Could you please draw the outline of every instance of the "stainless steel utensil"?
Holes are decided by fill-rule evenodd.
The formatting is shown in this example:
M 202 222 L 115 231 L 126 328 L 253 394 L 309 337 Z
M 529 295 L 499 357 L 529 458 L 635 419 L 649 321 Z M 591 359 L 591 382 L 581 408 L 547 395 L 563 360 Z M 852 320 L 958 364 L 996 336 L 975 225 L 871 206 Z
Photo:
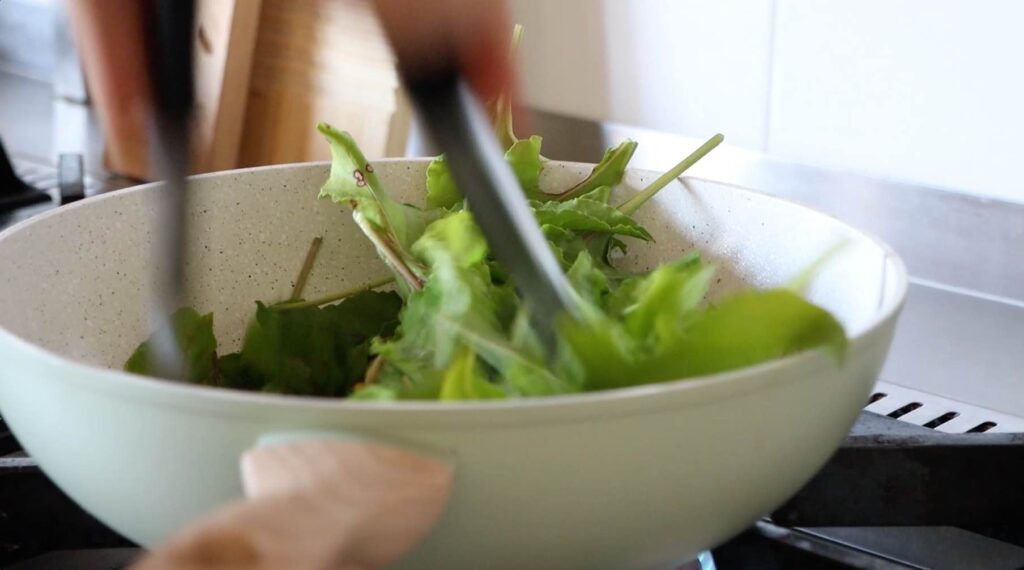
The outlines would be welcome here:
M 152 157 L 156 170 L 167 186 L 159 212 L 159 236 L 157 253 L 164 262 L 156 264 L 154 308 L 157 325 L 153 344 L 155 369 L 161 377 L 173 379 L 183 378 L 185 369 L 180 348 L 168 317 L 183 303 L 185 287 L 185 248 L 187 236 L 187 176 L 190 156 L 189 122 L 193 101 L 193 76 L 192 65 L 194 10 L 194 0 L 159 0 L 153 3 L 149 48 L 152 94 L 155 115 L 152 130 Z
M 413 101 L 431 138 L 445 155 L 457 187 L 467 196 L 469 207 L 496 257 L 510 273 L 529 306 L 540 335 L 550 345 L 554 340 L 553 320 L 563 314 L 574 314 L 571 287 L 527 205 L 521 187 L 503 156 L 489 122 L 485 117 L 479 103 L 456 72 L 444 72 L 428 75 L 406 76 L 407 85 Z

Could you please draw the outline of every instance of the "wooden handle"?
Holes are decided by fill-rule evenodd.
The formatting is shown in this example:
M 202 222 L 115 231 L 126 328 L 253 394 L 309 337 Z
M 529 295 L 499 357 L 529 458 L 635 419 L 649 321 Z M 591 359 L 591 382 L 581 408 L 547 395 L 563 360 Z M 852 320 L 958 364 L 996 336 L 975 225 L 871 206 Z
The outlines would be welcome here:
M 369 443 L 321 440 L 253 449 L 242 458 L 242 474 L 248 500 L 233 504 L 186 528 L 132 567 L 136 570 L 181 570 L 274 569 L 319 570 L 324 569 L 369 570 L 393 563 L 425 537 L 441 515 L 451 489 L 452 467 L 444 462 L 407 451 Z
M 150 178 L 149 151 L 147 128 L 150 95 L 146 54 L 144 50 L 144 4 L 130 0 L 82 0 L 67 3 L 72 29 L 83 65 L 90 96 L 101 120 L 106 146 L 106 168 L 119 174 L 141 179 Z

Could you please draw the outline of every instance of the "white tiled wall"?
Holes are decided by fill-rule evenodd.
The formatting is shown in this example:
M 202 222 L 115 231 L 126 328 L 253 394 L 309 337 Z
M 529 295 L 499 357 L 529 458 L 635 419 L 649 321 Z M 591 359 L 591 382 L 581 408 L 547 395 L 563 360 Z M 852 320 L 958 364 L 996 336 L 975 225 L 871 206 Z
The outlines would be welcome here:
M 546 110 L 591 118 L 608 119 L 667 131 L 708 136 L 720 131 L 728 133 L 731 143 L 758 149 L 765 138 L 769 73 L 772 0 L 511 0 L 513 18 L 525 26 L 522 50 L 525 89 L 530 102 Z
M 0 69 L 11 70 L 21 74 L 39 78 L 49 78 L 56 56 L 54 41 L 55 27 L 52 19 L 55 0 L 0 0 Z
M 649 0 L 629 2 L 607 0 L 606 5 L 606 37 L 611 39 L 607 65 L 616 72 L 610 86 L 612 108 L 644 125 L 668 131 L 686 130 L 705 137 L 720 131 L 730 131 L 732 140 L 741 145 L 760 145 L 764 137 L 766 101 L 749 94 L 765 91 L 769 85 L 770 35 L 771 0 Z
M 1024 201 L 1024 67 L 1024 3 L 1017 0 L 1000 1 L 922 0 L 836 2 L 829 0 L 777 0 L 775 50 L 768 150 L 783 156 L 998 197 Z
M 520 48 L 519 57 L 523 74 L 523 87 L 530 102 L 547 110 L 586 118 L 610 118 L 615 116 L 609 102 L 610 67 L 607 62 L 607 46 L 615 41 L 606 37 L 603 0 L 515 0 L 510 4 L 514 21 L 524 26 L 524 34 Z
M 1024 178 L 1018 175 L 1024 151 L 1024 0 L 860 0 L 853 2 L 825 0 L 512 0 L 513 17 L 527 26 L 522 55 L 527 99 L 540 108 L 589 118 L 607 119 L 700 137 L 721 130 L 732 144 L 800 161 L 1004 199 L 1024 202 Z

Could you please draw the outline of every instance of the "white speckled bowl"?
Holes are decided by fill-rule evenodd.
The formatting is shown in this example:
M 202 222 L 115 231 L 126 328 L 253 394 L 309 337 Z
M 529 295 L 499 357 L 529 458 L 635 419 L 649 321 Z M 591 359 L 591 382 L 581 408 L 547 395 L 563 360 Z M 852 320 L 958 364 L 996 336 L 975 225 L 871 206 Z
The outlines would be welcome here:
M 763 286 L 785 282 L 841 238 L 852 244 L 816 279 L 809 296 L 840 317 L 852 340 L 844 366 L 814 352 L 712 377 L 586 395 L 490 403 L 366 403 L 245 393 L 156 381 L 117 370 L 148 329 L 147 307 L 153 218 L 161 185 L 149 185 L 87 200 L 34 218 L 0 234 L 0 410 L 21 442 L 59 486 L 94 515 L 133 540 L 150 546 L 187 522 L 241 494 L 237 457 L 266 435 L 315 431 L 446 449 L 456 457 L 457 471 L 453 498 L 437 529 L 401 566 L 421 568 L 648 568 L 684 559 L 735 534 L 798 490 L 828 458 L 855 419 L 884 361 L 907 283 L 902 264 L 884 245 L 831 218 L 798 205 L 730 186 L 689 179 L 666 188 L 640 216 L 658 241 L 652 246 L 634 245 L 632 255 L 642 266 L 673 258 L 696 246 L 727 266 L 718 293 L 743 281 Z M 214 313 L 221 345 L 237 345 L 255 299 L 279 299 L 287 293 L 312 236 L 326 237 L 306 295 L 312 297 L 379 278 L 385 271 L 343 207 L 314 199 L 328 169 L 321 163 L 225 172 L 194 179 L 190 271 L 194 305 Z M 381 161 L 375 167 L 387 189 L 408 201 L 421 200 L 425 161 Z M 541 181 L 547 188 L 561 188 L 589 172 L 589 165 L 550 163 Z M 634 170 L 627 175 L 626 192 L 654 176 Z

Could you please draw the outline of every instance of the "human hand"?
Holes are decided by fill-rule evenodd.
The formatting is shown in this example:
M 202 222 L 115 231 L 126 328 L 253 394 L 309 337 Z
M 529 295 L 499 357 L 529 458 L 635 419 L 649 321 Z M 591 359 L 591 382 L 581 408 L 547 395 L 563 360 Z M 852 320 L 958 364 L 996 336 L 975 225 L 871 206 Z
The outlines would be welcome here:
M 515 99 L 515 73 L 509 54 L 511 27 L 503 0 L 375 0 L 376 8 L 402 69 L 408 74 L 427 74 L 455 66 L 483 101 L 489 101 L 507 92 Z

